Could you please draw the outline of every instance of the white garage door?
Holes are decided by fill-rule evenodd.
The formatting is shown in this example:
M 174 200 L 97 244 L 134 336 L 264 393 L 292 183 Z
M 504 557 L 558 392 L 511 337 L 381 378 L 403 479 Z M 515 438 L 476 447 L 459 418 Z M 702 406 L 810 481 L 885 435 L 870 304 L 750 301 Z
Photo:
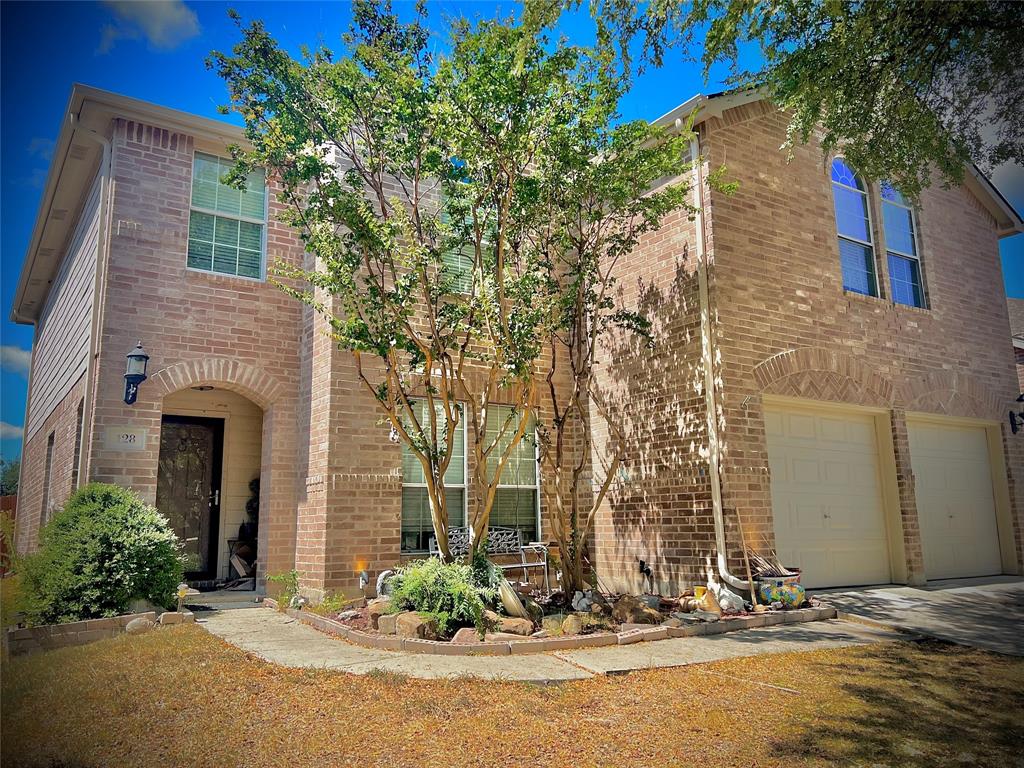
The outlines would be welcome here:
M 803 570 L 802 583 L 808 588 L 889 583 L 890 571 L 875 426 L 870 416 L 846 412 L 786 406 L 766 407 L 765 416 L 777 553 L 784 564 L 798 566 Z
M 909 440 L 926 578 L 934 579 L 989 575 L 1002 572 L 987 438 L 985 428 L 937 423 L 908 421 Z

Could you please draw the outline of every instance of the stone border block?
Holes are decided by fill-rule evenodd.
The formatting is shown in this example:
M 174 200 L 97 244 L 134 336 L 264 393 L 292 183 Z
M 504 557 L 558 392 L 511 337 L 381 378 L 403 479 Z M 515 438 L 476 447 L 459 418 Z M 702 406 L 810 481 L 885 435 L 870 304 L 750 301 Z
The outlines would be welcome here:
M 55 625 L 45 625 L 28 628 L 14 628 L 7 631 L 3 639 L 10 654 L 15 655 L 87 644 L 96 641 L 115 637 L 124 633 L 128 623 L 137 618 L 144 618 L 157 623 L 157 614 L 151 611 L 114 617 L 86 620 Z
M 551 637 L 545 638 L 457 643 L 375 634 L 354 629 L 332 619 L 301 610 L 287 609 L 285 613 L 295 619 L 325 633 L 346 639 L 356 645 L 379 650 L 404 651 L 414 653 L 454 656 L 471 655 L 479 656 L 512 655 L 623 645 L 661 640 L 721 634 L 737 630 L 836 618 L 837 611 L 833 607 L 821 606 L 813 608 L 726 617 L 714 622 L 685 623 L 680 627 L 645 625 L 632 625 L 623 632 Z M 22 643 L 33 641 L 30 637 L 20 634 L 9 641 Z M 265 598 L 263 604 L 272 609 L 277 609 L 277 602 L 270 598 Z

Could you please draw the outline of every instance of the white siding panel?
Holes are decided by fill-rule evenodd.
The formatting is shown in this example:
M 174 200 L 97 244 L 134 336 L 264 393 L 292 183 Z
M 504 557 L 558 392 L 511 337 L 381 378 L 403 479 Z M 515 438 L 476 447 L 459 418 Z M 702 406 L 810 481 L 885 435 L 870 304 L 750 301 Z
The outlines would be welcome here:
M 88 365 L 99 230 L 100 175 L 96 175 L 77 225 L 48 296 L 38 325 L 33 353 L 32 389 L 27 422 L 27 433 L 30 438 L 86 371 Z

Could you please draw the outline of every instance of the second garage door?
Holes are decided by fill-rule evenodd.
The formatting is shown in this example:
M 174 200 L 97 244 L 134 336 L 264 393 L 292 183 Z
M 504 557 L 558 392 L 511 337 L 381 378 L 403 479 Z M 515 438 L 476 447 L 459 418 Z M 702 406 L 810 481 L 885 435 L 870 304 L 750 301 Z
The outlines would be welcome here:
M 888 583 L 891 579 L 874 418 L 867 414 L 788 405 L 765 405 L 765 419 L 777 553 L 784 564 L 798 566 L 803 570 L 802 584 L 810 588 Z
M 908 421 L 911 461 L 915 479 L 915 491 L 926 578 L 935 579 L 990 575 L 1002 572 L 986 429 L 982 427 L 938 422 Z

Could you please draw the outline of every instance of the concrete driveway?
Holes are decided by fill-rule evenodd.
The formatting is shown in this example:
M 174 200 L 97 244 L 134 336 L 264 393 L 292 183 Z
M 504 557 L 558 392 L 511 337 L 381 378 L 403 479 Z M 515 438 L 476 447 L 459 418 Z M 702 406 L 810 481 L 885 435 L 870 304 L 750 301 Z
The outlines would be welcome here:
M 930 583 L 925 587 L 889 586 L 871 587 L 854 590 L 823 590 L 814 593 L 839 610 L 841 619 L 845 614 L 882 623 L 891 627 L 929 637 L 1005 654 L 1024 656 L 1024 579 L 1010 576 L 997 576 L 984 578 L 949 580 Z

